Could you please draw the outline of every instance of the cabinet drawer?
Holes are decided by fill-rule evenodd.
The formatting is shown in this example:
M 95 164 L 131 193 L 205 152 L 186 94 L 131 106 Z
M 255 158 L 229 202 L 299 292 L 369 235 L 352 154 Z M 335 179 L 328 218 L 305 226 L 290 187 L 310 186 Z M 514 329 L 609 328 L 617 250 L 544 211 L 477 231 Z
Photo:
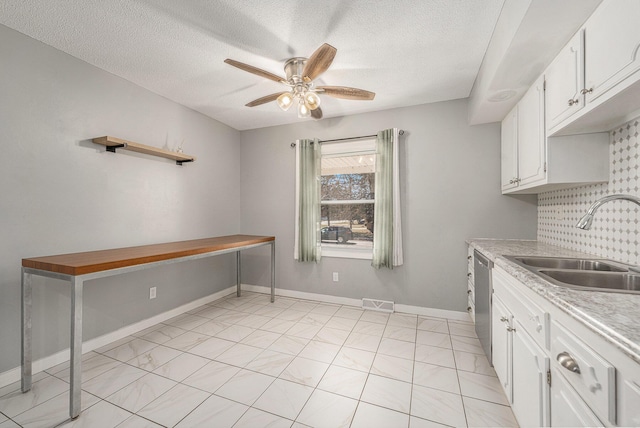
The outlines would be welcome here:
M 602 417 L 607 419 L 614 424 L 616 420 L 616 401 L 615 368 L 558 322 L 554 321 L 551 326 L 551 334 L 553 338 L 551 342 L 551 357 L 555 365 L 588 405 Z M 576 367 L 571 370 L 572 364 Z
M 549 349 L 549 314 L 535 304 L 529 299 L 515 289 L 513 284 L 498 271 L 494 269 L 493 284 L 494 291 L 502 300 L 510 310 L 514 317 L 517 318 L 524 328 L 539 346 L 545 349 Z

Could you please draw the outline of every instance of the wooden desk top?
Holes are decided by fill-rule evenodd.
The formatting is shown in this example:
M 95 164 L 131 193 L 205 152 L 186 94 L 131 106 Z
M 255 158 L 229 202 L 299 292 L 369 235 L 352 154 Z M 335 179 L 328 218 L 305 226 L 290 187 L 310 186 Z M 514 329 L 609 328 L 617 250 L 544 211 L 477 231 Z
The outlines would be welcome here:
M 195 255 L 236 248 L 274 241 L 276 237 L 270 236 L 238 235 L 226 236 L 141 246 L 124 248 L 30 258 L 22 259 L 22 267 L 31 268 L 76 276 L 91 273 L 154 262 Z

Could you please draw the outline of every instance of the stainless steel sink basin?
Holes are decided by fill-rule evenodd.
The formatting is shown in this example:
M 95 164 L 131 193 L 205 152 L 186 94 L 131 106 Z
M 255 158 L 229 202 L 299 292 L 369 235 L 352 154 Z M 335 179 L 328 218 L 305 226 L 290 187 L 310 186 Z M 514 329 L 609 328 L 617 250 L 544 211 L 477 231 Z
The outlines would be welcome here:
M 605 272 L 583 271 L 544 270 L 540 270 L 539 274 L 557 285 L 566 286 L 571 288 L 586 289 L 597 291 L 632 293 L 640 293 L 640 275 L 616 272 L 617 273 Z
M 558 286 L 582 290 L 625 293 L 640 294 L 640 273 L 629 271 L 629 266 L 609 260 L 527 256 L 504 256 L 508 259 L 523 267 L 544 279 Z
M 576 270 L 599 271 L 626 272 L 629 270 L 621 266 L 617 266 L 601 260 L 566 258 L 544 257 L 513 257 L 513 259 L 525 265 L 537 268 L 562 269 Z

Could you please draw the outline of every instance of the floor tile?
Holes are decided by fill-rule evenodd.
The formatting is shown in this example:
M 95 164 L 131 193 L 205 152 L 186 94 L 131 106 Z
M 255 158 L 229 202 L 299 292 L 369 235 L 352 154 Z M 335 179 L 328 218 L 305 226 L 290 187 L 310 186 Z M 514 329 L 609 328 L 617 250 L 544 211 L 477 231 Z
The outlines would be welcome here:
M 59 425 L 59 427 L 70 428 L 91 428 L 100 427 L 109 428 L 117 426 L 129 418 L 132 414 L 129 412 L 105 401 L 100 401 L 100 402 L 82 412 L 80 417 L 74 420 L 69 420 L 65 423 Z
M 414 362 L 411 360 L 391 356 L 378 353 L 375 358 L 371 369 L 371 373 L 377 375 L 407 382 L 412 382 L 413 376 L 413 370 Z
M 1 413 L 0 414 L 0 423 L 2 423 L 8 420 L 8 417 Z
M 338 353 L 332 364 L 339 366 L 353 369 L 369 373 L 376 354 L 373 352 L 346 347 L 343 347 Z
M 361 309 L 354 308 L 343 306 L 333 315 L 336 317 L 345 318 L 355 320 L 359 320 L 362 315 L 363 315 L 364 311 Z
M 477 338 L 475 330 L 475 324 L 461 323 L 450 321 L 448 322 L 449 330 L 450 334 L 452 335 L 470 337 Z
M 351 428 L 386 428 L 395 427 L 393 428 L 407 427 L 409 422 L 409 415 L 382 407 L 373 405 L 365 402 L 360 402 L 354 417 Z
M 104 355 L 120 361 L 125 362 L 158 346 L 158 344 L 138 338 L 136 338 L 122 345 L 108 351 L 104 353 Z
M 351 331 L 358 321 L 357 319 L 342 318 L 335 315 L 325 324 L 325 327 L 336 329 L 343 330 Z
M 464 406 L 467 418 L 468 427 L 484 427 L 488 426 L 495 427 L 517 427 L 518 425 L 516 420 L 510 407 L 484 401 L 467 397 L 463 397 Z
M 261 353 L 264 351 L 263 349 L 238 343 L 216 357 L 215 360 L 240 367 L 244 367 Z
M 292 355 L 269 350 L 265 350 L 246 366 L 247 369 L 276 377 L 279 376 L 295 357 Z
M 428 331 L 420 330 L 417 331 L 416 342 L 417 344 L 421 344 L 443 348 L 452 349 L 451 340 L 450 336 L 447 334 Z
M 329 364 L 300 357 L 296 357 L 284 370 L 280 375 L 279 378 L 304 385 L 313 387 L 317 386 L 330 365 Z
M 251 334 L 243 339 L 240 343 L 264 349 L 268 348 L 271 345 L 282 335 L 280 334 L 262 330 L 257 330 Z
M 418 385 L 441 390 L 453 393 L 460 394 L 460 390 L 457 373 L 455 369 L 434 365 L 417 362 L 415 364 L 413 381 L 414 385 Z
M 244 369 L 237 373 L 215 392 L 216 395 L 251 406 L 271 384 L 276 378 Z
M 326 363 L 330 363 L 333 361 L 340 349 L 340 346 L 315 340 L 311 340 L 303 349 L 298 355 L 298 356 Z
M 346 340 L 350 333 L 348 330 L 343 330 L 327 327 L 325 326 L 319 330 L 314 339 L 320 341 L 333 344 L 342 346 Z
M 404 382 L 374 375 L 369 375 L 363 392 L 361 397 L 361 401 L 405 413 L 409 413 L 411 398 L 411 384 Z
M 190 349 L 189 353 L 197 355 L 206 358 L 213 359 L 235 345 L 235 342 L 216 337 L 211 337 L 198 345 Z
M 385 330 L 385 325 L 377 323 L 359 320 L 353 328 L 352 332 L 358 333 L 378 336 L 382 336 Z
M 478 339 L 469 337 L 455 336 L 451 336 L 452 348 L 457 351 L 469 352 L 484 355 L 484 352 L 482 348 Z
M 313 339 L 317 333 L 321 330 L 322 326 L 320 325 L 314 325 L 301 323 L 297 323 L 288 330 L 287 330 L 286 334 L 290 336 L 300 337 L 307 339 Z
M 198 326 L 191 330 L 192 332 L 206 335 L 210 336 L 214 336 L 232 326 L 234 324 L 227 323 L 213 319 L 203 324 Z
M 211 338 L 211 336 L 205 334 L 188 331 L 188 332 L 174 338 L 164 343 L 164 346 L 170 347 L 176 349 L 183 351 L 187 351 L 198 345 Z
M 249 316 L 249 315 L 250 314 L 241 312 L 235 311 L 230 311 L 226 313 L 215 318 L 215 320 L 226 323 L 231 324 L 235 324 Z
M 340 308 L 340 306 L 338 305 L 319 304 L 319 305 L 314 308 L 310 311 L 310 313 L 314 313 L 333 316 Z
M 475 398 L 499 404 L 508 405 L 508 401 L 505 395 L 501 384 L 497 377 L 489 376 L 468 372 L 460 371 L 458 374 L 462 395 L 468 397 Z
M 163 365 L 182 354 L 182 352 L 175 349 L 160 345 L 128 361 L 126 363 L 147 371 L 152 371 Z
M 462 398 L 460 395 L 442 391 L 417 385 L 413 385 L 413 389 L 411 403 L 411 415 L 447 425 L 456 426 L 465 426 L 466 422 Z
M 470 372 L 496 377 L 495 371 L 488 361 L 485 355 L 482 355 L 459 351 L 453 351 L 454 356 L 457 369 Z
M 265 316 L 253 314 L 236 323 L 238 325 L 255 329 L 258 329 L 273 318 Z
M 294 356 L 299 354 L 310 341 L 307 339 L 284 335 L 283 335 L 274 342 L 268 349 L 274 351 L 289 354 Z
M 153 371 L 153 373 L 163 376 L 175 381 L 180 382 L 202 367 L 209 363 L 208 359 L 194 355 L 184 353 Z
M 168 325 L 162 325 L 161 327 L 155 330 L 140 337 L 142 339 L 159 344 L 163 344 L 187 332 L 180 328 Z
M 391 313 L 388 321 L 386 326 L 394 326 L 410 328 L 416 329 L 417 325 L 417 316 L 409 314 Z
M 293 421 L 253 408 L 250 408 L 238 421 L 232 428 L 287 428 L 291 427 Z
M 314 388 L 280 379 L 276 379 L 255 403 L 253 407 L 288 419 L 295 420 L 313 391 Z
M 64 362 L 56 365 L 45 370 L 45 373 L 48 374 L 56 375 L 56 377 L 61 378 L 61 376 L 58 376 L 59 373 L 66 370 L 68 374 L 70 365 L 69 360 Z M 92 352 L 83 353 L 81 358 L 83 369 L 87 362 L 95 357 L 99 357 L 106 358 L 101 354 L 91 351 Z
M 217 317 L 225 314 L 229 312 L 228 311 L 227 309 L 211 306 L 205 306 L 207 307 L 193 314 L 195 315 L 206 318 L 213 319 L 217 318 Z
M 135 413 L 176 385 L 175 381 L 153 374 L 149 373 L 109 396 L 106 400 L 113 404 L 123 408 L 133 413 Z
M 320 390 L 315 390 L 298 416 L 297 421 L 310 426 L 321 428 L 349 428 L 359 401 Z
M 216 391 L 230 379 L 238 373 L 241 369 L 237 367 L 215 361 L 211 361 L 203 367 L 196 371 L 181 383 L 212 393 Z
M 277 317 L 277 314 L 278 315 L 284 311 L 284 309 L 283 308 L 275 307 L 270 305 L 266 305 L 254 311 L 254 314 L 259 315 L 266 316 L 272 318 Z
M 422 330 L 440 333 L 449 334 L 448 324 L 446 319 L 425 317 L 420 317 L 419 315 L 418 320 L 417 329 Z
M 388 313 L 378 312 L 369 310 L 365 310 L 360 318 L 360 321 L 364 321 L 377 323 L 386 325 L 388 321 L 390 314 Z
M 310 312 L 303 317 L 299 322 L 302 323 L 316 326 L 321 327 L 325 325 L 326 323 L 333 316 L 326 314 L 321 314 Z
M 132 366 L 126 364 L 122 364 L 92 379 L 82 383 L 82 389 L 101 398 L 105 398 L 128 385 L 147 374 L 147 372 Z
M 271 332 L 283 334 L 284 333 L 291 328 L 296 324 L 295 322 L 274 318 L 261 327 L 260 330 L 270 331 Z
M 287 309 L 281 313 L 277 316 L 277 319 L 289 321 L 294 322 L 298 322 L 308 313 L 306 312 L 290 309 Z
M 246 411 L 248 407 L 242 404 L 220 397 L 213 395 L 201 404 L 192 412 L 176 425 L 177 428 L 185 428 L 215 426 L 217 428 L 231 428 Z
M 18 415 L 14 419 L 21 427 L 28 428 L 49 428 L 65 421 L 69 420 L 69 392 L 67 391 L 52 398 Z M 99 398 L 82 390 L 81 395 L 82 412 L 101 401 Z M 2 416 L 0 416 L 0 422 L 2 422 Z
M 413 360 L 415 353 L 415 343 L 409 342 L 393 339 L 383 337 L 381 341 L 378 349 L 378 353 L 380 353 L 406 359 Z
M 360 397 L 364 388 L 368 375 L 367 373 L 334 365 L 331 365 L 325 373 L 317 388 L 323 390 L 355 399 L 360 399 Z
M 204 317 L 188 314 L 185 313 L 170 319 L 164 322 L 165 324 L 180 328 L 186 330 L 190 330 L 210 320 Z
M 416 342 L 416 336 L 417 332 L 415 328 L 411 328 L 403 327 L 389 325 L 384 329 L 383 337 L 392 338 L 398 340 L 406 341 L 414 343 Z
M 94 350 L 94 352 L 99 353 L 103 353 L 115 348 L 132 340 L 136 338 L 133 336 L 127 336 L 123 338 L 105 345 L 101 347 Z
M 83 359 L 81 371 L 81 378 L 83 382 L 87 381 L 118 366 L 118 365 L 123 364 L 119 361 L 103 355 L 99 354 L 85 361 Z M 66 382 L 70 382 L 70 369 L 67 368 L 54 374 L 56 377 Z M 68 368 L 68 363 L 66 363 L 66 364 Z
M 418 344 L 417 343 L 415 353 L 415 361 L 452 368 L 456 368 L 456 362 L 454 358 L 454 352 L 450 349 L 442 348 L 428 345 Z
M 143 418 L 136 415 L 132 415 L 126 420 L 124 422 L 117 426 L 117 428 L 163 428 L 162 426 Z
M 424 419 L 413 416 L 411 416 L 409 423 L 409 428 L 447 428 L 448 426 Z
M 316 304 L 318 303 L 308 302 L 299 301 L 290 306 L 291 311 L 292 310 L 293 310 L 305 312 L 309 312 L 319 305 Z
M 185 385 L 179 384 L 174 387 L 139 411 L 137 415 L 151 420 L 161 425 L 168 426 L 174 426 L 209 397 L 209 393 Z
M 235 324 L 220 332 L 215 334 L 215 337 L 223 339 L 234 342 L 238 342 L 248 336 L 255 331 L 255 329 L 236 324 Z
M 376 352 L 381 341 L 381 337 L 379 336 L 368 335 L 359 333 L 351 333 L 348 337 L 344 344 L 344 346 L 353 348 L 372 352 Z
M 6 420 L 5 422 L 0 422 L 0 428 L 21 428 L 19 425 L 14 422 L 10 420 Z

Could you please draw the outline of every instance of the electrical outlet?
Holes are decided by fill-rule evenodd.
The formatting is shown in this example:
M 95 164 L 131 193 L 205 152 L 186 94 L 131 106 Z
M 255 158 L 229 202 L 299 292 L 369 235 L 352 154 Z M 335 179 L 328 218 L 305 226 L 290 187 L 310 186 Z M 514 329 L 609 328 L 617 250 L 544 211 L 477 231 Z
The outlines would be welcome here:
M 157 295 L 157 292 L 156 287 L 151 287 L 149 290 L 149 299 L 155 299 Z
M 338 282 L 339 280 L 339 276 L 338 272 L 333 272 L 333 282 Z

